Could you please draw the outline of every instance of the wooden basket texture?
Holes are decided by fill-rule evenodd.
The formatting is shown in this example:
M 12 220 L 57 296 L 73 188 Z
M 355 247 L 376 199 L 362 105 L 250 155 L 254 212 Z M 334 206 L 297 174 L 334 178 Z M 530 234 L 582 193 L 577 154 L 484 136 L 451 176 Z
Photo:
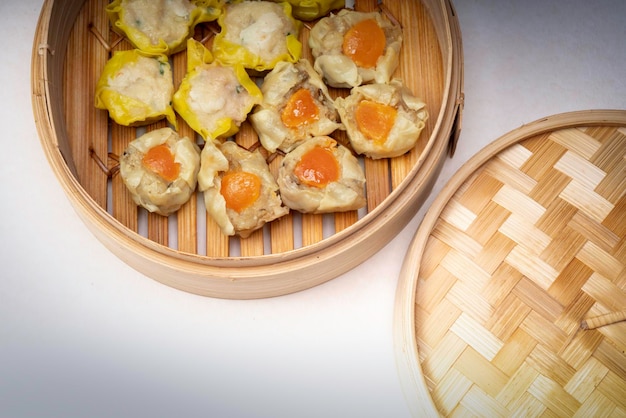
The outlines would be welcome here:
M 626 416 L 626 324 L 625 320 L 626 300 L 626 111 L 598 110 L 561 114 L 526 125 L 498 139 L 475 156 L 455 174 L 429 210 L 412 243 L 403 266 L 397 294 L 395 326 L 399 372 L 412 410 L 419 416 L 518 416 L 567 417 Z
M 130 43 L 112 31 L 104 11 L 108 0 L 86 0 L 60 1 L 47 0 L 44 4 L 36 34 L 33 55 L 33 107 L 42 144 L 49 161 L 77 212 L 92 231 L 107 247 L 134 268 L 163 283 L 189 292 L 216 297 L 244 299 L 275 296 L 305 289 L 329 280 L 361 263 L 385 245 L 410 219 L 426 198 L 451 147 L 457 141 L 462 103 L 461 43 L 458 23 L 449 2 L 433 0 L 405 2 L 387 0 L 380 6 L 375 1 L 359 0 L 354 6 L 361 11 L 380 7 L 403 26 L 404 41 L 400 67 L 397 74 L 428 105 L 429 121 L 416 148 L 402 157 L 380 160 L 364 159 L 367 182 L 367 207 L 360 211 L 323 215 L 304 215 L 293 213 L 272 223 L 246 239 L 226 237 L 206 214 L 201 196 L 195 196 L 176 214 L 166 218 L 136 208 L 116 171 L 117 157 L 138 133 L 138 129 L 120 126 L 109 120 L 106 112 L 93 107 L 95 83 L 112 51 L 130 48 Z M 182 52 L 172 56 L 175 87 L 186 72 L 186 54 Z M 257 143 L 257 136 L 246 121 L 236 139 L 241 146 L 250 147 Z M 212 40 L 211 25 L 196 28 L 195 38 L 209 44 Z M 185 135 L 199 137 L 179 118 L 179 131 Z M 282 156 L 273 154 L 270 169 L 277 172 Z M 302 41 L 305 46 L 310 26 L 301 30 Z M 346 138 L 336 134 L 337 139 L 345 143 Z M 310 58 L 310 52 L 306 46 L 304 56 Z M 146 129 L 166 126 L 158 123 Z M 335 95 L 347 93 L 333 89 Z

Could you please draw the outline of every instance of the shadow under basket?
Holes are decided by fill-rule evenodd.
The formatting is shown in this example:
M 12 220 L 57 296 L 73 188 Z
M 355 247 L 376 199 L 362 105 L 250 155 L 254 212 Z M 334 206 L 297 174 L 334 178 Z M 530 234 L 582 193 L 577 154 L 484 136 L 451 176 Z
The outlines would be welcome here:
M 116 160 L 130 141 L 138 136 L 138 129 L 120 126 L 109 120 L 107 113 L 94 107 L 94 87 L 112 51 L 131 48 L 129 42 L 112 31 L 105 10 L 107 0 L 63 1 L 45 0 L 37 27 L 32 58 L 32 83 L 34 115 L 43 149 L 52 168 L 77 213 L 94 235 L 110 250 L 133 268 L 162 283 L 192 293 L 220 298 L 243 299 L 270 297 L 301 291 L 332 279 L 358 265 L 382 248 L 409 222 L 428 196 L 447 156 L 451 154 L 458 138 L 462 109 L 462 48 L 457 18 L 449 1 L 428 0 L 403 2 L 399 1 L 356 1 L 355 8 L 365 11 L 380 9 L 397 20 L 403 28 L 403 43 L 397 75 L 426 104 L 430 116 L 415 148 L 402 157 L 377 160 L 360 158 L 365 169 L 367 206 L 358 211 L 320 215 L 292 213 L 269 224 L 246 239 L 224 236 L 204 209 L 201 193 L 197 193 L 176 214 L 165 217 L 148 213 L 134 204 L 116 171 Z M 175 88 L 186 72 L 186 55 L 184 51 L 171 56 Z M 246 121 L 235 139 L 242 146 L 254 146 L 258 139 Z M 193 37 L 202 41 L 210 37 L 211 26 L 197 26 Z M 311 23 L 304 26 L 300 36 L 304 46 L 303 56 L 310 60 L 307 39 Z M 178 130 L 185 135 L 197 135 L 179 118 Z M 270 161 L 270 170 L 276 170 L 282 156 Z M 331 95 L 343 94 L 331 88 Z
M 395 305 L 394 330 L 399 374 L 411 409 L 416 416 L 559 416 L 626 416 L 626 232 L 626 110 L 588 110 L 557 115 L 534 122 L 508 133 L 486 147 L 459 169 L 432 203 L 409 248 L 399 279 Z

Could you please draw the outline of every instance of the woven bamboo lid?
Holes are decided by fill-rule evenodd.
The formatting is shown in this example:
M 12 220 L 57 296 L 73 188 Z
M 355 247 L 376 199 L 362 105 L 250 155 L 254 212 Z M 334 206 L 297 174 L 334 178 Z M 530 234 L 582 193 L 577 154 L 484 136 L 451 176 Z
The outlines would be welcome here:
M 410 407 L 417 416 L 451 415 L 476 416 L 626 416 L 626 222 L 626 111 L 603 110 L 566 113 L 537 121 L 499 138 L 465 164 L 452 178 L 427 213 L 409 249 L 400 278 L 396 304 L 395 330 L 399 371 Z

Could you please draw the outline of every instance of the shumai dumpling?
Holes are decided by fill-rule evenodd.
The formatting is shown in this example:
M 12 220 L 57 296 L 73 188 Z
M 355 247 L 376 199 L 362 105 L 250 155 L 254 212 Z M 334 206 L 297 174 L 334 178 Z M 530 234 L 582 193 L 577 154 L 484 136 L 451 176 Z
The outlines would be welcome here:
M 311 30 L 309 40 L 309 45 L 315 58 L 314 67 L 324 78 L 328 85 L 334 87 L 354 87 L 369 82 L 388 83 L 399 63 L 399 55 L 402 42 L 402 32 L 400 27 L 392 23 L 382 14 L 378 12 L 360 12 L 347 9 L 343 9 L 337 13 L 321 19 Z
M 226 64 L 241 64 L 246 68 L 256 70 L 260 72 L 272 69 L 280 61 L 296 62 L 300 59 L 302 51 L 302 45 L 298 39 L 301 24 L 291 16 L 291 4 L 284 2 L 279 4 L 267 1 L 236 1 L 227 5 L 218 20 L 221 30 L 214 39 L 213 50 L 216 59 Z
M 278 149 L 288 152 L 303 141 L 314 136 L 328 135 L 338 129 L 343 128 L 331 97 L 326 86 L 307 60 L 301 60 L 294 64 L 287 62 L 279 62 L 271 72 L 267 74 L 261 87 L 263 95 L 263 101 L 250 116 L 250 121 L 258 134 L 261 145 L 270 152 L 274 152 Z
M 292 209 L 305 213 L 318 213 L 339 212 L 359 209 L 366 204 L 365 193 L 365 177 L 364 172 L 357 159 L 347 148 L 339 144 L 333 138 L 322 136 L 307 140 L 285 156 L 279 169 L 278 183 L 282 199 L 285 205 Z
M 130 142 L 120 159 L 120 174 L 123 181 L 130 192 L 135 203 L 152 212 L 167 216 L 175 212 L 188 201 L 196 188 L 197 176 L 200 166 L 200 150 L 197 144 L 186 137 L 181 137 L 170 128 L 162 128 L 147 133 Z
M 374 159 L 395 157 L 404 154 L 415 146 L 428 118 L 428 114 L 423 101 L 412 94 L 398 79 L 394 79 L 388 84 L 369 84 L 353 88 L 349 96 L 345 98 L 337 98 L 335 103 L 347 132 L 352 148 L 358 153 Z
M 304 21 L 311 21 L 326 15 L 330 11 L 342 8 L 345 6 L 345 0 L 287 0 L 290 5 L 291 3 L 293 16 Z M 286 0 L 271 0 L 280 3 Z
M 189 126 L 201 135 L 207 141 L 227 138 L 238 132 L 241 124 L 245 121 L 253 106 L 261 102 L 262 94 L 258 86 L 253 82 L 241 64 L 225 65 L 212 59 L 212 55 L 200 42 L 190 39 L 188 43 L 188 71 L 173 97 L 174 110 L 185 120 Z
M 244 238 L 267 223 L 287 214 L 290 210 L 283 206 L 275 179 L 272 175 L 266 162 L 259 150 L 251 152 L 239 146 L 233 141 L 227 141 L 221 144 L 206 142 L 201 154 L 201 168 L 198 178 L 199 190 L 203 192 L 206 209 L 225 235 L 231 236 L 236 234 Z
M 184 49 L 186 40 L 193 35 L 195 26 L 199 23 L 213 21 L 219 17 L 224 1 L 220 0 L 115 0 L 105 8 L 113 29 L 117 32 L 126 36 L 135 47 L 145 52 L 171 55 Z
M 171 103 L 174 88 L 171 68 L 168 60 L 165 55 L 152 56 L 135 49 L 115 52 L 106 64 L 96 86 L 95 97 L 95 107 L 108 110 L 109 116 L 117 123 L 124 126 L 140 126 L 165 118 L 176 127 L 176 118 Z

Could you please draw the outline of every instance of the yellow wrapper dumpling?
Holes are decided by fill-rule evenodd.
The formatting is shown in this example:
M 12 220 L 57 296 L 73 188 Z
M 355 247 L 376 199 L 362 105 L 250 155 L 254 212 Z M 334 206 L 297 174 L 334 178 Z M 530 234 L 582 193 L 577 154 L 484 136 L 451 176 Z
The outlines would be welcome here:
M 374 159 L 395 157 L 404 154 L 415 146 L 425 125 L 428 115 L 424 102 L 413 94 L 398 79 L 394 79 L 388 84 L 369 84 L 353 88 L 349 96 L 345 98 L 336 98 L 335 104 L 347 131 L 351 146 L 358 153 Z
M 274 69 L 265 76 L 261 89 L 263 96 L 263 101 L 250 116 L 250 121 L 258 134 L 260 141 L 264 148 L 273 153 L 278 149 L 288 152 L 308 138 L 330 134 L 336 130 L 343 128 L 331 97 L 326 86 L 307 60 L 301 60 L 294 64 L 286 62 L 279 62 Z
M 123 181 L 130 192 L 134 202 L 151 212 L 167 216 L 177 211 L 181 206 L 187 202 L 195 190 L 197 182 L 197 176 L 200 166 L 200 150 L 197 144 L 186 137 L 181 137 L 170 128 L 162 128 L 147 133 L 130 142 L 120 159 L 120 174 Z
M 95 97 L 95 107 L 108 110 L 110 116 L 116 123 L 126 126 L 135 126 L 144 125 L 165 118 L 176 127 L 176 118 L 171 103 L 174 88 L 171 68 L 166 55 L 151 56 L 136 49 L 132 50 L 115 52 L 106 64 L 96 86 Z
M 246 68 L 255 70 L 260 72 L 271 69 L 280 61 L 296 62 L 300 59 L 302 51 L 302 45 L 298 39 L 301 23 L 292 17 L 290 3 L 275 3 L 267 1 L 237 1 L 227 5 L 218 20 L 221 30 L 215 37 L 212 50 L 216 59 L 224 63 L 242 65 Z
M 399 57 L 402 41 L 402 30 L 379 12 L 360 12 L 347 9 L 343 9 L 336 14 L 320 19 L 311 30 L 309 38 L 309 43 L 314 59 L 314 68 L 322 75 L 329 86 L 348 88 L 371 82 L 388 83 L 399 63 Z
M 284 204 L 290 208 L 305 213 L 320 213 L 339 212 L 359 209 L 366 204 L 364 184 L 366 180 L 363 169 L 358 160 L 347 148 L 339 144 L 333 139 L 327 136 L 322 136 L 307 140 L 285 156 L 280 166 L 277 181 Z
M 188 43 L 188 71 L 181 83 L 173 98 L 174 109 L 187 123 L 207 141 L 223 139 L 233 135 L 239 131 L 240 126 L 254 106 L 262 101 L 262 94 L 259 88 L 249 76 L 242 65 L 225 65 L 212 59 L 212 55 L 200 42 L 190 39 Z
M 201 168 L 198 178 L 199 190 L 204 193 L 204 199 L 207 212 L 216 222 L 224 234 L 229 236 L 238 235 L 245 238 L 265 224 L 287 214 L 290 210 L 282 205 L 278 190 L 278 186 L 265 160 L 259 150 L 251 152 L 241 147 L 232 141 L 227 141 L 222 144 L 206 143 L 201 154 Z
M 330 11 L 342 8 L 345 6 L 345 0 L 287 0 L 292 7 L 293 16 L 304 21 L 311 21 L 326 15 Z M 271 0 L 279 3 L 284 0 Z
M 117 32 L 126 36 L 135 47 L 146 52 L 170 55 L 184 49 L 186 40 L 191 37 L 197 24 L 216 20 L 219 16 L 223 7 L 224 0 L 115 0 L 105 8 L 113 29 Z

